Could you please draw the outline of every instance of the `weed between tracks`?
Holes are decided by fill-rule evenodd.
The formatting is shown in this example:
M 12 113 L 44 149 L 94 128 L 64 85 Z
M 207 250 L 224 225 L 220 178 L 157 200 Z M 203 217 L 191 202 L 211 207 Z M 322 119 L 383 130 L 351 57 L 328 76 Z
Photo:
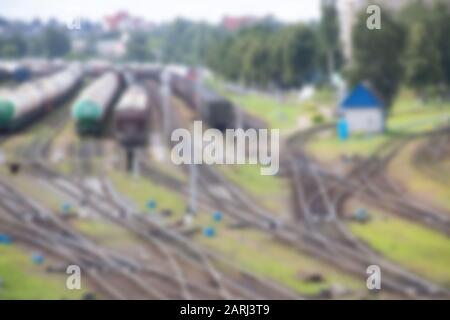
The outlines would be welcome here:
M 198 235 L 195 239 L 212 249 L 220 252 L 236 263 L 262 276 L 267 277 L 295 290 L 303 295 L 312 296 L 319 295 L 323 290 L 328 289 L 333 285 L 338 286 L 342 286 L 351 291 L 348 297 L 356 295 L 364 290 L 364 281 L 345 275 L 309 256 L 303 254 L 284 246 L 278 244 L 265 234 L 256 230 L 249 229 L 245 229 L 245 233 L 241 230 L 227 229 L 223 228 L 215 239 L 206 239 Z M 319 274 L 324 276 L 323 282 L 316 283 L 305 279 L 311 274 Z
M 135 203 L 139 205 L 139 209 L 144 212 L 148 212 L 147 203 L 150 200 L 157 200 L 157 210 L 170 210 L 173 214 L 168 218 L 173 219 L 177 219 L 181 218 L 181 214 L 185 211 L 186 205 L 183 199 L 175 193 L 170 191 L 165 188 L 152 183 L 141 177 L 133 177 L 125 173 L 116 171 L 108 173 L 111 180 L 120 193 L 125 195 Z
M 450 270 L 448 267 L 450 264 L 450 238 L 416 223 L 411 222 L 401 218 L 389 216 L 374 209 L 370 208 L 369 211 L 372 217 L 371 221 L 363 224 L 354 222 L 350 222 L 350 229 L 355 235 L 364 241 L 370 246 L 391 260 L 397 262 L 407 269 L 445 286 L 450 288 Z
M 343 286 L 350 289 L 353 295 L 364 290 L 364 282 L 339 272 L 312 258 L 291 249 L 275 243 L 270 237 L 259 231 L 251 229 L 236 229 L 230 228 L 231 221 L 225 217 L 221 223 L 214 222 L 210 213 L 200 212 L 196 217 L 192 226 L 201 228 L 211 225 L 215 227 L 217 234 L 215 238 L 207 238 L 200 232 L 194 236 L 194 240 L 223 255 L 237 264 L 261 276 L 270 278 L 304 295 L 318 295 L 323 290 L 329 288 L 333 284 Z M 117 189 L 132 200 L 142 205 L 145 210 L 145 204 L 149 197 L 153 197 L 158 200 L 158 206 L 159 210 L 170 209 L 173 213 L 173 218 L 162 218 L 168 221 L 173 221 L 182 217 L 186 204 L 182 198 L 167 189 L 140 178 L 134 179 L 123 173 L 111 172 L 110 176 Z M 307 275 L 317 273 L 324 275 L 324 281 L 318 283 L 310 282 L 304 279 Z
M 415 167 L 412 161 L 413 161 L 414 153 L 420 142 L 412 143 L 404 148 L 392 161 L 388 167 L 389 175 L 400 182 L 411 192 L 440 206 L 450 212 L 450 189 L 447 185 L 443 185 L 427 176 Z
M 45 272 L 46 265 L 37 266 L 33 264 L 31 260 L 31 251 L 16 245 L 12 246 L 4 246 L 0 245 L 0 276 L 3 281 L 3 288 L 0 288 L 0 299 L 11 300 L 29 299 L 38 300 L 43 299 L 47 300 L 66 299 L 79 299 L 86 293 L 86 289 L 71 291 L 66 289 L 66 276 L 63 274 L 49 274 Z
M 136 244 L 139 239 L 130 232 L 104 219 L 78 219 L 73 222 L 74 227 L 85 235 L 92 239 L 95 239 L 96 242 L 106 247 L 117 249 L 122 249 L 131 248 Z
M 275 213 L 280 214 L 288 212 L 289 194 L 289 183 L 284 179 L 273 176 L 262 176 L 260 173 L 260 167 L 256 165 L 246 165 L 224 165 L 218 166 L 219 170 L 228 178 L 235 183 L 250 191 L 262 204 Z

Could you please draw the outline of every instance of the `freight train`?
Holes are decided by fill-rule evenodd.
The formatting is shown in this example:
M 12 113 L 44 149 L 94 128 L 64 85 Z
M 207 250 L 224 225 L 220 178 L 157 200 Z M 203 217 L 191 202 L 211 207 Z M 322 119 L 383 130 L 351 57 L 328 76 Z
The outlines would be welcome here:
M 229 128 L 231 129 L 237 127 L 237 116 L 235 108 L 229 100 L 223 97 L 204 86 L 185 76 L 172 72 L 170 76 L 170 80 L 171 90 L 191 108 L 201 116 L 199 117 L 211 127 L 223 131 Z
M 24 60 L 16 60 L 12 61 L 4 60 L 0 61 L 0 81 L 6 81 L 16 83 L 21 83 L 32 79 L 38 77 L 48 76 L 56 72 L 61 71 L 65 66 L 65 62 L 57 60 L 31 59 L 26 59 Z
M 21 128 L 28 124 L 36 118 L 52 110 L 70 96 L 75 90 L 81 81 L 83 74 L 80 66 L 74 64 L 65 69 L 50 76 L 30 81 L 15 88 L 3 90 L 0 94 L 0 131 L 7 132 L 16 130 Z
M 76 124 L 77 130 L 80 135 L 99 135 L 104 132 L 105 124 L 112 106 L 119 94 L 122 86 L 122 78 L 119 73 L 111 71 L 104 74 L 93 81 L 86 89 L 82 91 L 79 97 L 74 104 L 72 108 L 72 116 Z
M 162 66 L 154 64 L 142 63 L 130 63 L 125 65 L 124 64 L 123 69 L 127 72 L 128 72 L 132 73 L 136 80 L 140 80 L 143 81 L 147 80 L 151 80 L 159 82 L 161 81 L 160 76 L 162 72 L 163 68 Z
M 114 116 L 114 129 L 117 140 L 123 145 L 127 147 L 132 147 L 146 145 L 148 141 L 149 123 L 150 118 L 149 97 L 147 90 L 142 86 L 137 84 L 133 84 L 122 95 L 115 109 Z

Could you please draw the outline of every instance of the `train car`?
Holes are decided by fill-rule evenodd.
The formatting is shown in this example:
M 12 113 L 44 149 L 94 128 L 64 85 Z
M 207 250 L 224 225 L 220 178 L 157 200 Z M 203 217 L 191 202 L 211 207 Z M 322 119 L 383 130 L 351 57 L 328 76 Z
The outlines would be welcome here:
M 47 76 L 59 71 L 63 70 L 66 64 L 63 60 L 51 60 L 35 58 L 30 58 L 22 60 L 22 65 L 28 69 L 30 73 L 32 78 Z
M 170 76 L 170 83 L 172 91 L 180 98 L 191 108 L 198 113 L 203 121 L 207 122 L 210 127 L 218 129 L 222 131 L 228 129 L 236 128 L 237 123 L 236 110 L 232 103 L 227 99 L 204 86 L 199 84 L 196 84 L 194 80 L 189 79 L 187 76 L 183 76 L 174 72 Z
M 108 72 L 93 81 L 80 95 L 72 107 L 72 116 L 75 121 L 78 133 L 82 135 L 98 135 L 104 132 L 105 123 L 110 110 L 118 95 L 121 87 L 121 78 L 119 74 L 115 72 Z
M 205 87 L 199 87 L 199 99 L 200 109 L 202 119 L 208 123 L 210 127 L 218 129 L 222 131 L 227 129 L 231 129 L 236 128 L 237 124 L 236 114 L 235 109 L 232 103 L 227 99 L 212 91 Z
M 25 82 L 31 79 L 32 74 L 32 70 L 28 66 L 23 63 L 16 61 L 0 61 L 0 79 L 6 81 L 11 81 L 17 83 Z
M 74 92 L 81 80 L 82 76 L 82 72 L 79 65 L 72 65 L 66 69 L 53 75 L 28 82 L 15 88 L 7 89 L 0 93 L 0 130 L 4 132 L 13 131 L 19 129 L 28 124 L 37 117 L 49 112 Z
M 97 77 L 107 72 L 115 70 L 112 64 L 112 63 L 106 60 L 97 59 L 93 59 L 88 61 L 87 61 L 85 65 L 85 70 L 87 75 L 93 77 Z
M 149 105 L 149 96 L 147 91 L 142 85 L 134 84 L 129 87 L 122 95 L 116 107 L 114 114 L 114 130 L 116 138 L 122 145 L 129 147 L 141 146 L 146 145 L 148 141 L 150 116 Z
M 163 69 L 160 65 L 156 64 L 144 63 L 129 63 L 125 65 L 124 64 L 123 68 L 126 72 L 130 72 L 134 77 L 137 80 L 143 81 L 148 80 L 153 80 L 159 82 L 161 81 L 160 76 Z
M 195 93 L 195 83 L 184 77 L 178 74 L 170 73 L 170 84 L 172 92 L 186 103 L 188 107 L 189 107 L 195 111 L 198 111 L 194 93 Z

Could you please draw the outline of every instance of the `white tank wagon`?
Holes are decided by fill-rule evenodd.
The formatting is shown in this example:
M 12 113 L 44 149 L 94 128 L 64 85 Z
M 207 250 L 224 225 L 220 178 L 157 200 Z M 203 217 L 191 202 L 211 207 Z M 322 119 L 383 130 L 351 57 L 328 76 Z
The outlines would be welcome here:
M 149 126 L 150 118 L 149 93 L 142 85 L 134 84 L 129 87 L 123 94 L 116 107 L 114 115 L 114 120 L 115 136 L 119 142 L 126 146 L 137 146 L 144 145 L 148 142 Z
M 72 110 L 72 115 L 76 123 L 77 129 L 80 134 L 101 134 L 104 130 L 107 117 L 111 108 L 117 97 L 122 85 L 122 80 L 120 75 L 115 72 L 108 72 L 94 80 L 82 93 L 74 104 Z
M 82 72 L 79 65 L 73 65 L 64 70 L 47 77 L 28 82 L 12 89 L 8 89 L 0 93 L 0 130 L 5 131 L 11 131 L 21 128 L 31 122 L 37 117 L 49 112 L 66 99 L 74 92 L 82 78 Z

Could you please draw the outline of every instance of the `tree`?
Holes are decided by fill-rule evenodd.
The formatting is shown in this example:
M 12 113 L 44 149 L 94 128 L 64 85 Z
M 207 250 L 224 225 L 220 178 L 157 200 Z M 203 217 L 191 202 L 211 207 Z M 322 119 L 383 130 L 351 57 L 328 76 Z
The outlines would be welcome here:
M 145 33 L 133 33 L 130 38 L 127 45 L 127 58 L 136 61 L 154 60 L 154 55 L 149 44 L 148 37 Z
M 397 21 L 393 17 L 389 12 L 385 10 L 382 15 L 383 16 L 382 27 L 380 30 L 369 30 L 366 26 L 367 15 L 363 11 L 359 16 L 353 30 L 353 37 L 352 41 L 353 53 L 353 60 L 347 75 L 351 86 L 363 81 L 368 81 L 382 98 L 388 108 L 392 105 L 392 102 L 399 88 L 402 79 L 403 71 L 402 58 L 405 42 L 405 31 L 402 25 Z
M 405 27 L 408 31 L 407 44 L 405 56 L 405 67 L 407 83 L 416 90 L 423 97 L 428 89 L 450 88 L 450 45 L 448 41 L 448 35 L 450 32 L 450 12 L 448 3 L 439 0 L 431 5 L 418 0 L 410 3 L 401 11 L 400 16 Z
M 321 20 L 319 25 L 318 36 L 321 53 L 322 53 L 324 58 L 328 76 L 330 79 L 336 68 L 336 63 L 341 57 L 339 41 L 339 28 L 338 13 L 336 7 L 336 2 L 333 0 L 322 0 L 321 10 L 322 14 Z
M 291 87 L 300 86 L 311 79 L 316 67 L 317 44 L 315 30 L 310 26 L 302 24 L 281 27 L 277 24 L 264 23 L 242 29 L 237 33 L 228 36 L 222 41 L 214 42 L 208 53 L 208 65 L 217 72 L 234 81 L 238 80 L 254 86 L 265 87 L 269 85 L 275 85 L 279 87 Z
M 315 58 L 317 51 L 315 34 L 311 28 L 303 24 L 299 24 L 294 26 L 288 27 L 283 31 L 285 33 L 280 43 L 281 47 L 279 53 L 281 57 L 281 62 L 280 66 L 282 71 L 281 76 L 282 84 L 285 86 L 302 86 L 307 81 L 312 78 L 315 68 Z
M 441 1 L 435 4 L 431 11 L 431 15 L 430 19 L 432 22 L 432 29 L 430 34 L 434 34 L 435 36 L 437 49 L 440 54 L 440 66 L 442 74 L 443 80 L 447 87 L 447 91 L 450 87 L 450 43 L 448 39 L 450 32 L 450 11 L 448 3 L 449 2 Z
M 255 84 L 261 86 L 267 86 L 271 80 L 270 67 L 270 48 L 266 43 L 265 39 L 256 37 L 249 40 L 247 50 L 243 52 L 242 61 L 242 70 L 243 77 L 247 83 Z
M 441 67 L 441 56 L 435 38 L 429 34 L 429 28 L 422 22 L 416 22 L 411 28 L 409 33 L 405 56 L 405 74 L 407 83 L 413 88 L 415 89 L 423 96 L 427 88 L 438 86 L 443 79 L 443 75 Z
M 70 40 L 68 36 L 65 32 L 54 27 L 48 27 L 43 33 L 42 40 L 46 55 L 51 58 L 63 56 L 69 52 L 71 48 L 71 44 Z
M 154 32 L 152 34 L 160 39 L 161 49 L 161 55 L 165 62 L 176 62 L 191 65 L 204 63 L 208 54 L 207 53 L 208 49 L 212 43 L 217 43 L 218 39 L 223 38 L 223 32 L 213 26 L 203 23 L 198 23 L 183 19 L 178 19 L 173 23 L 164 25 Z
M 0 56 L 8 58 L 20 58 L 24 56 L 27 52 L 27 45 L 26 41 L 22 35 L 18 33 L 14 33 L 6 38 L 0 40 Z

